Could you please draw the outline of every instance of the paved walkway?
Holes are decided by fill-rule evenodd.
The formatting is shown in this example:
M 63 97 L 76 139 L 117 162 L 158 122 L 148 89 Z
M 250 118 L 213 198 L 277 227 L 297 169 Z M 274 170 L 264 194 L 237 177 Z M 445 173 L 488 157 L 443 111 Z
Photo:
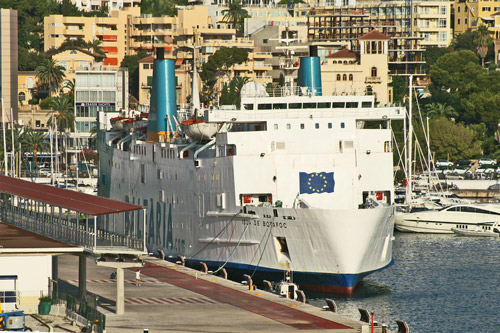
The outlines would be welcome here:
M 87 290 L 99 296 L 98 305 L 100 311 L 106 314 L 106 332 L 142 332 L 147 328 L 150 333 L 159 332 L 290 332 L 301 330 L 314 331 L 361 332 L 362 323 L 309 305 L 281 298 L 274 294 L 259 290 L 251 291 L 244 285 L 153 258 L 147 261 L 146 266 L 141 269 L 143 286 L 135 287 L 135 273 L 132 269 L 125 272 L 125 315 L 115 315 L 116 283 L 109 277 L 114 270 L 104 267 L 98 267 L 92 260 L 88 259 L 87 266 Z M 76 293 L 78 260 L 76 256 L 66 255 L 59 257 L 59 276 L 62 289 L 71 293 Z

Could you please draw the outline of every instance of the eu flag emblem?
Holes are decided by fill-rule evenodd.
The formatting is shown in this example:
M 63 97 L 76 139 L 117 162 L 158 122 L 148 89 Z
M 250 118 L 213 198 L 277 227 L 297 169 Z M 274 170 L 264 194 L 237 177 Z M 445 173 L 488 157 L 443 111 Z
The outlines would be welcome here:
M 299 172 L 300 186 L 300 193 L 329 193 L 334 192 L 335 181 L 334 180 L 334 172 L 327 172 L 311 173 Z

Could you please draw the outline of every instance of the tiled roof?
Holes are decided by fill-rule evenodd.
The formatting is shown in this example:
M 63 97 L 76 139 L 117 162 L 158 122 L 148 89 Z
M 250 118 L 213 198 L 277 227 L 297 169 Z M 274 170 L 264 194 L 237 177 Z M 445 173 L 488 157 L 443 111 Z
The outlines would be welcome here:
M 373 30 L 358 38 L 358 40 L 390 40 L 390 37 L 389 37 L 382 33 L 377 30 Z
M 340 58 L 345 59 L 347 58 L 348 59 L 356 58 L 356 54 L 352 51 L 350 50 L 346 47 L 343 48 L 343 49 L 334 53 L 330 55 L 326 56 L 326 58 L 332 59 L 336 59 Z

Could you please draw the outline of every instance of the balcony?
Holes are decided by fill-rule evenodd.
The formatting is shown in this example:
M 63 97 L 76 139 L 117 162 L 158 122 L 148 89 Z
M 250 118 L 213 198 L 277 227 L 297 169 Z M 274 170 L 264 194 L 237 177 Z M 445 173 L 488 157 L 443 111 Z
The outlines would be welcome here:
M 382 83 L 381 77 L 375 76 L 371 76 L 369 77 L 365 77 L 365 83 L 368 84 L 377 84 Z

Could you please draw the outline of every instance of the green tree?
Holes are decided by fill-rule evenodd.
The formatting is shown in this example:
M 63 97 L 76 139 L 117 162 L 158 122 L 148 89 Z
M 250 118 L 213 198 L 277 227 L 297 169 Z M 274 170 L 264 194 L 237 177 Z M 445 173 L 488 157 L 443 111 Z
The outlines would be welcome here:
M 438 117 L 444 117 L 449 119 L 450 118 L 458 117 L 458 113 L 456 111 L 452 106 L 440 103 L 430 103 L 425 106 L 426 112 L 427 110 L 427 115 L 431 117 L 431 118 Z
M 430 136 L 430 142 L 431 150 L 436 153 L 437 158 L 444 158 L 448 156 L 450 160 L 454 160 L 462 158 L 469 159 L 481 153 L 481 142 L 476 139 L 476 135 L 472 129 L 467 128 L 461 124 L 457 124 L 443 117 L 437 117 L 439 118 L 432 119 L 429 124 Z
M 18 71 L 33 71 L 37 68 L 39 64 L 43 62 L 45 58 L 44 55 L 38 52 L 30 51 L 23 47 L 19 47 L 18 52 Z
M 476 47 L 474 41 L 474 34 L 470 29 L 465 32 L 461 34 L 459 34 L 453 42 L 452 42 L 450 46 L 453 50 L 457 51 L 464 50 L 468 50 L 474 52 L 476 51 Z
M 71 79 L 73 80 L 65 80 L 62 87 L 61 92 L 61 94 L 65 94 L 69 96 L 71 99 L 71 103 L 73 104 L 74 99 L 75 87 L 75 83 L 76 85 L 75 79 Z
M 140 5 L 141 9 L 141 13 L 146 14 L 151 14 L 156 17 L 163 16 L 168 16 L 173 17 L 177 15 L 177 10 L 176 6 L 184 6 L 188 5 L 188 0 L 142 0 Z
M 214 84 L 220 76 L 227 75 L 227 74 L 232 66 L 236 64 L 240 64 L 248 60 L 248 50 L 235 47 L 230 48 L 222 47 L 209 57 L 206 63 L 204 63 L 202 67 L 202 71 L 200 74 L 200 78 L 205 82 L 210 84 Z
M 129 76 L 129 93 L 137 99 L 139 94 L 139 60 L 143 59 L 149 55 L 146 51 L 142 50 L 137 54 L 130 56 L 125 56 L 119 67 L 128 68 Z
M 440 47 L 436 47 L 430 46 L 431 47 L 426 47 L 424 54 L 425 62 L 426 62 L 424 66 L 426 73 L 429 73 L 431 66 L 442 56 L 450 52 L 448 49 Z
M 42 152 L 45 151 L 47 146 L 48 146 L 46 132 L 36 131 L 32 129 L 28 129 L 24 134 L 22 138 L 22 143 L 26 150 L 32 152 L 33 154 L 34 169 L 37 170 L 37 156 L 38 152 Z
M 65 68 L 59 65 L 58 65 L 56 61 L 50 58 L 46 58 L 41 65 L 36 68 L 36 74 L 41 83 L 49 87 L 49 96 L 52 96 L 52 93 L 59 91 L 60 86 L 65 76 L 64 72 Z
M 102 45 L 101 47 L 102 42 L 96 39 L 92 40 L 94 41 L 88 41 L 86 44 L 86 48 L 90 51 L 101 55 L 105 55 L 105 53 L 106 52 L 102 51 Z
M 402 105 L 404 104 L 404 99 L 408 92 L 408 87 L 406 83 L 405 78 L 404 76 L 392 76 L 392 81 L 390 85 L 393 89 L 393 101 Z
M 223 10 L 222 13 L 224 16 L 223 21 L 231 23 L 236 30 L 238 35 L 243 35 L 243 23 L 245 18 L 249 17 L 247 10 L 243 8 L 244 4 L 239 0 L 233 0 L 229 5 L 228 9 Z
M 474 33 L 474 42 L 476 51 L 478 55 L 481 59 L 482 67 L 485 67 L 484 60 L 488 52 L 488 48 L 493 44 L 488 28 L 484 25 L 482 25 L 478 27 L 478 28 Z
M 50 102 L 50 106 L 52 110 L 47 114 L 49 116 L 47 123 L 48 127 L 53 125 L 53 119 L 55 119 L 57 126 L 58 131 L 62 132 L 66 130 L 74 131 L 74 123 L 75 119 L 73 109 L 73 104 L 70 96 L 66 95 L 62 95 L 53 98 Z

